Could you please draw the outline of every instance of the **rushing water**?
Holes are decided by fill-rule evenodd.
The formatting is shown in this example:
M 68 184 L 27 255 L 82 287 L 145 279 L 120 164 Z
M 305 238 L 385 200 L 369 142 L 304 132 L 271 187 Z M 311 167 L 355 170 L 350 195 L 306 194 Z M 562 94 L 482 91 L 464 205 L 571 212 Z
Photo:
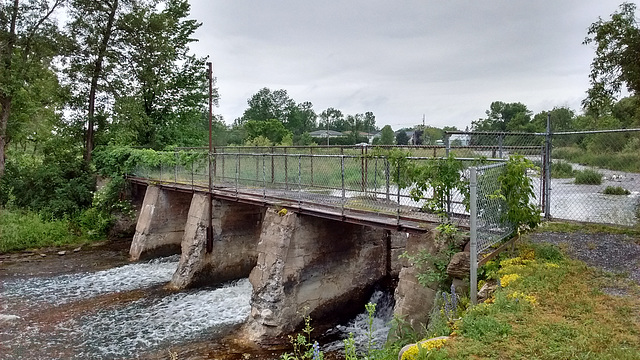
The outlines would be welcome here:
M 217 288 L 208 288 L 176 293 L 156 289 L 158 285 L 168 282 L 177 266 L 177 256 L 143 263 L 133 264 L 97 272 L 8 281 L 4 282 L 0 302 L 0 352 L 2 359 L 124 359 L 137 358 L 144 352 L 182 342 L 209 337 L 245 320 L 250 310 L 251 285 L 247 279 L 231 282 Z M 134 295 L 136 289 L 144 289 Z
M 247 278 L 231 282 L 218 287 L 197 289 L 181 292 L 171 292 L 161 287 L 170 280 L 177 266 L 178 256 L 117 267 L 102 271 L 20 279 L 5 279 L 0 285 L 0 359 L 126 359 L 145 358 L 152 354 L 193 342 L 206 344 L 219 339 L 245 321 L 250 312 L 251 285 Z M 373 325 L 373 341 L 378 346 L 384 345 L 392 316 L 393 296 L 377 290 L 369 301 L 377 305 Z M 344 339 L 352 332 L 357 344 L 364 347 L 367 343 L 368 317 L 363 305 L 363 312 L 346 324 L 335 327 L 329 337 Z M 343 344 L 341 340 L 323 345 L 324 350 L 343 352 Z
M 385 344 L 393 316 L 393 309 L 394 301 L 393 296 L 390 292 L 375 291 L 368 302 L 376 304 L 376 311 L 374 315 L 372 326 L 372 339 L 373 347 L 379 349 Z M 339 325 L 333 330 L 338 332 L 341 339 L 345 339 L 352 334 L 359 351 L 365 350 L 369 340 L 369 317 L 368 312 L 364 311 L 358 315 L 346 325 Z M 345 348 L 342 340 L 338 340 L 325 345 L 322 350 L 329 351 L 341 351 Z

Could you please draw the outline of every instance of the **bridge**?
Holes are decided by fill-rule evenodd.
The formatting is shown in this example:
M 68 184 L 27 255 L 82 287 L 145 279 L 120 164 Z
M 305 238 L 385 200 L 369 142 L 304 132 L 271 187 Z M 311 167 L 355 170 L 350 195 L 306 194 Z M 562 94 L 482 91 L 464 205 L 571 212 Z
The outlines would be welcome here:
M 180 262 L 169 287 L 179 289 L 249 277 L 254 289 L 251 315 L 246 325 L 248 336 L 252 341 L 264 342 L 293 330 L 302 321 L 297 312 L 305 306 L 313 317 L 327 318 L 354 315 L 343 312 L 357 312 L 362 309 L 343 306 L 350 303 L 364 303 L 372 287 L 383 278 L 391 276 L 399 277 L 395 314 L 401 316 L 430 313 L 416 308 L 429 306 L 437 290 L 414 286 L 416 270 L 405 260 L 398 259 L 403 252 L 438 251 L 440 246 L 435 240 L 436 228 L 443 218 L 424 210 L 433 192 L 425 192 L 421 198 L 414 194 L 415 185 L 405 183 L 406 168 L 387 154 L 390 149 L 382 151 L 361 147 L 272 147 L 262 148 L 226 147 L 210 152 L 203 149 L 183 149 L 165 154 L 154 164 L 139 164 L 128 179 L 137 193 L 145 192 L 129 256 L 134 260 L 175 253 L 181 253 Z M 446 212 L 449 220 L 462 229 L 469 229 L 472 222 L 464 204 L 464 196 L 454 192 L 447 195 Z M 447 155 L 445 149 L 435 145 L 401 149 L 409 154 L 403 159 L 416 163 L 432 162 Z M 489 223 L 485 245 L 509 232 L 503 227 Z M 494 176 L 486 178 L 484 184 L 496 183 Z M 470 164 L 477 159 L 468 157 L 459 159 Z M 469 169 L 459 175 L 469 177 Z

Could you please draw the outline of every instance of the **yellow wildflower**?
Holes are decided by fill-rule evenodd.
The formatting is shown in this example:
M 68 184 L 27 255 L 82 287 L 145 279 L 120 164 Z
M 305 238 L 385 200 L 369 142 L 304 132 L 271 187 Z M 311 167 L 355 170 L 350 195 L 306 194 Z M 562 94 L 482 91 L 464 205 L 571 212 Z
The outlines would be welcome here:
M 508 274 L 501 277 L 500 280 L 501 287 L 506 287 L 511 283 L 520 278 L 521 277 L 517 274 Z
M 424 340 L 412 346 L 404 352 L 401 359 L 404 360 L 415 360 L 421 348 L 427 350 L 425 351 L 430 351 L 434 349 L 439 349 L 445 345 L 447 338 L 434 338 L 436 339 Z
M 530 295 L 527 295 L 521 292 L 516 291 L 508 295 L 508 298 L 512 299 L 523 300 L 531 304 L 531 305 L 535 305 L 537 304 L 537 300 L 534 296 Z

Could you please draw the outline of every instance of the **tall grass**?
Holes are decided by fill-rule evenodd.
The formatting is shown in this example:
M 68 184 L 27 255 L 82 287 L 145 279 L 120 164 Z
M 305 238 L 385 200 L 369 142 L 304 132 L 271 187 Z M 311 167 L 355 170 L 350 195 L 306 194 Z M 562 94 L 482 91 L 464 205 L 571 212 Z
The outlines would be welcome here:
M 554 158 L 559 158 L 564 159 L 570 162 L 593 166 L 611 170 L 631 172 L 640 172 L 640 151 L 610 152 L 602 152 L 596 153 L 584 150 L 578 147 L 564 147 L 554 149 L 552 154 Z
M 43 221 L 37 214 L 31 212 L 12 210 L 0 209 L 0 253 L 50 246 L 58 246 L 82 243 L 86 242 L 86 238 L 75 234 L 70 228 L 70 223 L 66 220 Z
M 575 171 L 575 179 L 574 184 L 600 185 L 602 182 L 602 174 L 590 169 L 586 169 L 582 171 Z

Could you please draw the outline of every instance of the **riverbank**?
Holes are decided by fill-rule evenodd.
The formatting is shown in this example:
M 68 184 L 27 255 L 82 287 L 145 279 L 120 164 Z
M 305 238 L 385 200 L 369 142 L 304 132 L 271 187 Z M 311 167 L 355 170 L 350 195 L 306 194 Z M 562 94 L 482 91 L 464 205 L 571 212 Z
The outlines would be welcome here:
M 44 221 L 38 214 L 31 212 L 19 210 L 11 210 L 0 208 L 0 254 L 25 250 L 30 249 L 35 249 L 47 247 L 78 246 L 87 244 L 93 241 L 80 230 L 73 230 L 73 224 L 68 220 L 58 220 Z

